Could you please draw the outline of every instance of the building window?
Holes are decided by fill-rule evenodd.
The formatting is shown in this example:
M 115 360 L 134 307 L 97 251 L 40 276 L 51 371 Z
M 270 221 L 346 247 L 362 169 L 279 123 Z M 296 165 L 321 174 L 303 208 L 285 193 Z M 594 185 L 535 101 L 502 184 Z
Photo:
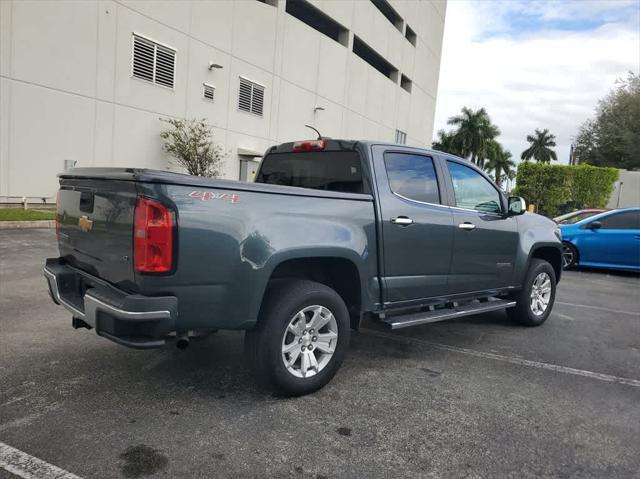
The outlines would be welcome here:
M 170 88 L 174 88 L 175 74 L 176 54 L 175 50 L 136 34 L 133 34 L 133 50 L 132 73 L 133 77 L 141 79 L 159 85 Z
M 403 29 L 403 20 L 400 16 L 390 4 L 385 0 L 370 0 L 375 6 L 387 19 L 392 25 L 402 33 Z
M 397 84 L 398 78 L 398 70 L 379 54 L 358 37 L 354 35 L 353 49 L 353 53 L 357 55 L 374 68 L 389 78 L 395 83 Z
M 406 133 L 400 130 L 396 130 L 395 138 L 395 142 L 398 144 L 406 144 Z
M 263 116 L 264 94 L 264 86 L 249 80 L 243 77 L 240 77 L 238 106 L 239 110 L 248 112 L 259 116 Z
M 405 34 L 405 38 L 414 46 L 416 46 L 417 36 L 415 32 L 407 25 L 406 24 Z
M 348 46 L 348 30 L 310 3 L 305 0 L 288 0 L 285 9 L 287 13 L 319 32 L 325 35 L 344 46 Z
M 408 77 L 403 74 L 402 76 L 401 74 L 401 87 L 405 90 L 410 93 L 412 89 L 412 81 Z
M 207 83 L 203 83 L 203 98 L 206 100 L 213 102 L 214 100 L 215 87 L 212 85 Z

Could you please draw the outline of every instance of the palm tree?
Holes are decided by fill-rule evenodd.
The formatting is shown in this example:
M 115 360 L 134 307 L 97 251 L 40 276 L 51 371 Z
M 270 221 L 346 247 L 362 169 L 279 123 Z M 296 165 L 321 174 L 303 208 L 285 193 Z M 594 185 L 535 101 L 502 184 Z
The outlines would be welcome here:
M 439 130 L 437 134 L 438 136 L 438 140 L 432 142 L 432 149 L 456 155 L 461 155 L 461 149 L 459 139 L 455 132 L 447 132 L 443 130 Z
M 511 160 L 512 154 L 508 151 L 503 149 L 501 144 L 493 140 L 489 145 L 490 153 L 488 157 L 488 162 L 486 166 L 487 171 L 492 172 L 496 183 L 498 187 L 501 187 L 503 180 L 511 178 L 514 172 L 515 162 Z
M 528 135 L 526 139 L 530 144 L 529 148 L 522 152 L 521 157 L 522 160 L 527 161 L 533 158 L 538 162 L 545 163 L 550 163 L 550 160 L 557 161 L 557 155 L 551 148 L 556 146 L 555 137 L 554 135 L 550 134 L 548 129 L 544 129 L 543 132 L 536 128 L 535 135 Z
M 456 136 L 459 142 L 461 156 L 467 157 L 475 164 L 482 167 L 488 152 L 488 142 L 492 140 L 500 134 L 499 130 L 491 121 L 485 109 L 481 108 L 476 111 L 463 106 L 460 115 L 449 118 L 448 123 L 449 124 L 457 127 Z

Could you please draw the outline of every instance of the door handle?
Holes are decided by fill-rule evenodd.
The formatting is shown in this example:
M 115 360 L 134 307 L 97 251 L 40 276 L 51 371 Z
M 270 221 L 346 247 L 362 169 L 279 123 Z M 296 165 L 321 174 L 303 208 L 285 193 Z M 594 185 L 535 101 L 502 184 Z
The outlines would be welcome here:
M 400 225 L 405 226 L 411 225 L 414 221 L 412 219 L 405 216 L 401 216 L 397 217 L 391 218 L 391 223 Z
M 458 225 L 459 228 L 467 231 L 471 231 L 475 229 L 476 227 L 475 225 L 469 222 L 465 222 Z

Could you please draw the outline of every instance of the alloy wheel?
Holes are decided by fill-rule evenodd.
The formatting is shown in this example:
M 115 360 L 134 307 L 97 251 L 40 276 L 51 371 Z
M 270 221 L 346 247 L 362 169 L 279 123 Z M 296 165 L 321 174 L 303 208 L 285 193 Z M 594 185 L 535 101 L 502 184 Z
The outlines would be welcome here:
M 319 305 L 307 306 L 293 316 L 283 336 L 281 353 L 284 364 L 289 373 L 300 378 L 306 378 L 316 375 L 326 367 L 334 354 L 338 338 L 338 329 L 336 320 L 333 314 L 328 308 Z
M 551 279 L 548 273 L 544 272 L 540 272 L 536 277 L 532 285 L 530 297 L 530 308 L 534 315 L 539 316 L 543 315 L 547 309 L 550 301 L 552 292 Z
M 562 262 L 563 268 L 566 268 L 573 264 L 574 260 L 574 252 L 572 248 L 566 245 L 563 245 L 562 256 Z

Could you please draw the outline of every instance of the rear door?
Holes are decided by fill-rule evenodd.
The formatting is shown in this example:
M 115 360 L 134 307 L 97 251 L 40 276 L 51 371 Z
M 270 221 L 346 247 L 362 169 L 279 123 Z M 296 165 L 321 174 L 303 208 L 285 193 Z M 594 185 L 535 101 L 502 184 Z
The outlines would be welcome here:
M 452 214 L 450 208 L 441 203 L 443 184 L 433 158 L 424 152 L 400 149 L 392 150 L 382 146 L 373 146 L 373 157 L 383 239 L 383 261 L 384 303 L 395 306 L 419 303 L 426 298 L 447 294 L 447 277 L 450 265 L 453 236 Z
M 635 268 L 640 267 L 640 210 L 630 210 L 613 213 L 597 219 L 601 224 L 600 229 L 592 229 L 584 228 L 579 248 L 580 263 L 588 263 L 608 264 L 618 267 L 630 267 Z
M 446 159 L 445 168 L 449 172 L 450 200 L 452 205 L 454 229 L 453 255 L 449 280 L 450 293 L 465 293 L 491 290 L 511 285 L 519 238 L 516 218 L 504 216 L 505 203 L 503 196 L 494 184 L 480 172 L 463 161 Z
M 60 256 L 69 264 L 126 289 L 132 287 L 134 279 L 133 260 L 133 222 L 136 197 L 136 183 L 132 181 L 82 178 L 62 178 L 58 199 L 59 233 L 59 244 Z

